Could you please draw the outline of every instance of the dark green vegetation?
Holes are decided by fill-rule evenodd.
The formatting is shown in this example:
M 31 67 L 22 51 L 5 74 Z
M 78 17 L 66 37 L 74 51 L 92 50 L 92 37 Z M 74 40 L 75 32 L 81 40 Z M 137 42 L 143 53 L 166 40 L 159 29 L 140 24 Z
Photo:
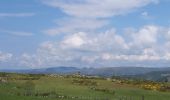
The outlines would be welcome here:
M 60 75 L 50 74 L 46 75 L 42 74 L 25 74 L 5 73 L 0 73 L 0 100 L 169 100 L 170 96 L 170 92 L 169 90 L 170 84 L 168 83 L 160 83 L 149 81 L 131 80 L 121 79 L 117 77 L 109 78 L 104 78 L 88 76 L 83 76 L 78 74 L 70 75 Z
M 125 75 L 121 77 L 125 77 L 129 79 L 131 78 L 134 79 L 149 80 L 159 82 L 170 82 L 170 71 L 152 71 L 154 72 L 145 73 L 145 74 L 131 75 Z

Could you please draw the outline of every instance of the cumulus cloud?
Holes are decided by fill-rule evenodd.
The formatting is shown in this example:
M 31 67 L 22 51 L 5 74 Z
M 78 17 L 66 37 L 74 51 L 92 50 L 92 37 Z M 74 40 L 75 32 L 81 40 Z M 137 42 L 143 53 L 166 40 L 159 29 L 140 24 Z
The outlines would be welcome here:
M 151 25 L 147 25 L 141 28 L 141 29 L 136 32 L 134 32 L 131 34 L 133 41 L 132 40 L 132 45 L 138 45 L 142 47 L 143 46 L 150 46 L 156 43 L 157 43 L 158 39 L 157 41 L 159 33 L 161 29 L 159 26 Z
M 9 61 L 12 57 L 13 55 L 10 53 L 5 53 L 0 51 L 0 62 L 5 62 Z
M 89 34 L 84 32 L 80 32 L 72 34 L 67 35 L 60 41 L 50 41 L 42 43 L 40 47 L 38 49 L 36 54 L 32 55 L 30 55 L 26 54 L 22 55 L 22 64 L 25 64 L 31 66 L 48 66 L 61 65 L 66 64 L 76 66 L 81 66 L 86 65 L 81 63 L 90 62 L 88 63 L 97 62 L 94 60 L 98 60 L 100 56 L 100 53 L 105 52 L 105 51 L 110 52 L 113 50 L 113 52 L 117 52 L 118 49 L 120 49 L 120 52 L 125 50 L 128 49 L 128 45 L 126 44 L 124 38 L 119 35 L 115 33 L 117 32 L 113 29 L 108 31 L 101 33 L 100 32 L 97 36 L 95 35 L 89 35 Z M 33 60 L 34 61 L 30 63 L 31 60 Z M 93 56 L 93 57 L 90 56 L 94 55 Z
M 106 31 L 95 34 L 90 34 L 86 32 L 81 32 L 70 34 L 65 35 L 61 40 L 55 41 L 49 41 L 42 43 L 38 49 L 36 54 L 23 56 L 24 58 L 22 59 L 24 63 L 26 63 L 32 61 L 32 63 L 27 63 L 35 67 L 40 66 L 71 66 L 84 67 L 89 66 L 93 67 L 104 66 L 125 66 L 129 65 L 138 66 L 148 66 L 152 67 L 159 66 L 167 66 L 170 62 L 170 55 L 169 57 L 170 49 L 170 42 L 166 41 L 162 42 L 163 43 L 158 43 L 158 39 L 159 39 L 161 35 L 161 38 L 165 39 L 167 34 L 162 33 L 162 27 L 157 26 L 153 25 L 146 25 L 142 27 L 133 31 L 129 32 L 129 37 L 124 36 L 117 32 L 114 28 Z M 167 31 L 167 28 L 163 28 L 163 29 Z
M 128 49 L 128 46 L 125 41 L 123 37 L 117 34 L 116 35 L 116 30 L 114 29 L 110 29 L 112 30 L 108 30 L 108 31 L 95 34 L 91 34 L 91 36 L 89 33 L 81 32 L 76 33 L 66 36 L 60 44 L 61 44 L 61 47 L 78 49 L 82 49 L 82 50 L 99 52 L 103 51 L 103 48 L 106 48 L 104 49 L 110 51 L 114 50 L 115 51 L 119 49 Z
M 79 47 L 85 44 L 86 44 L 86 39 L 87 41 L 86 36 L 85 34 L 80 32 L 80 33 L 75 34 L 65 37 L 65 38 L 62 42 L 61 44 L 62 46 L 67 48 L 74 47 L 74 48 Z
M 156 61 L 160 60 L 160 57 L 158 56 L 142 55 L 116 55 L 104 54 L 102 57 L 103 60 L 108 60 L 112 61 L 116 60 L 119 61 L 117 60 L 122 61 L 149 61 L 147 60 L 152 61 Z

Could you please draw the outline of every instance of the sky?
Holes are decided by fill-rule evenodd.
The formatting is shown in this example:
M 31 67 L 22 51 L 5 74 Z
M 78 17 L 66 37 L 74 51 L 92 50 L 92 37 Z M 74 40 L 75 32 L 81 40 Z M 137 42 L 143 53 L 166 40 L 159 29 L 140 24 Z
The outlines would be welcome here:
M 42 68 L 62 66 L 70 66 L 82 68 L 85 67 L 93 67 L 97 68 L 104 67 L 125 67 L 129 66 L 140 67 L 170 67 L 170 1 L 168 0 L 0 0 L 0 69 L 27 69 Z

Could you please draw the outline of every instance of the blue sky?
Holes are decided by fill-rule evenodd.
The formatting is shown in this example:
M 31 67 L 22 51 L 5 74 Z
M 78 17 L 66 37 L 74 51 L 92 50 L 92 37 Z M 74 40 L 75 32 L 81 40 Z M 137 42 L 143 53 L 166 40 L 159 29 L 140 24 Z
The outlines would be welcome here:
M 37 68 L 61 66 L 90 67 L 109 67 L 130 66 L 153 67 L 170 67 L 170 10 L 170 0 L 125 0 L 123 1 L 117 0 L 48 0 L 0 0 L 0 69 L 13 69 L 17 68 L 21 69 L 30 68 Z

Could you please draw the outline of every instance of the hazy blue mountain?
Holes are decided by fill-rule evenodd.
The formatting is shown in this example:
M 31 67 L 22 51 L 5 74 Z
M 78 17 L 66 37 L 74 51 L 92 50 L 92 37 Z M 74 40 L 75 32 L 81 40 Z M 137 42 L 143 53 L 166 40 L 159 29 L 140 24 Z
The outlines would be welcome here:
M 67 74 L 72 73 L 79 72 L 81 70 L 79 68 L 73 67 L 55 67 L 53 68 L 48 68 L 44 71 L 47 73 L 55 73 L 66 74 L 69 73 Z
M 20 70 L 0 70 L 2 72 L 8 72 L 23 73 L 38 74 L 50 74 L 54 73 L 59 74 L 67 74 L 76 72 L 80 71 L 80 69 L 75 67 L 68 67 L 60 66 L 58 67 L 44 68 L 38 69 L 34 69 Z
M 153 68 L 137 67 L 110 67 L 108 68 L 95 68 L 83 69 L 83 71 L 80 71 L 84 74 L 94 75 L 107 76 L 111 76 L 116 75 L 114 76 L 125 75 L 132 75 L 143 74 L 155 71 L 165 71 L 169 70 L 170 72 L 170 68 Z
M 116 67 L 100 68 L 83 68 L 69 67 L 59 66 L 61 67 L 56 67 L 46 68 L 38 69 L 22 70 L 0 70 L 2 72 L 8 72 L 25 73 L 32 73 L 37 74 L 41 73 L 48 74 L 52 73 L 61 74 L 69 74 L 79 72 L 82 74 L 89 75 L 108 76 L 106 77 L 110 76 L 108 77 L 115 75 L 115 76 L 126 75 L 135 75 L 144 74 L 155 71 L 170 71 L 170 68 L 154 68 L 138 67 Z

